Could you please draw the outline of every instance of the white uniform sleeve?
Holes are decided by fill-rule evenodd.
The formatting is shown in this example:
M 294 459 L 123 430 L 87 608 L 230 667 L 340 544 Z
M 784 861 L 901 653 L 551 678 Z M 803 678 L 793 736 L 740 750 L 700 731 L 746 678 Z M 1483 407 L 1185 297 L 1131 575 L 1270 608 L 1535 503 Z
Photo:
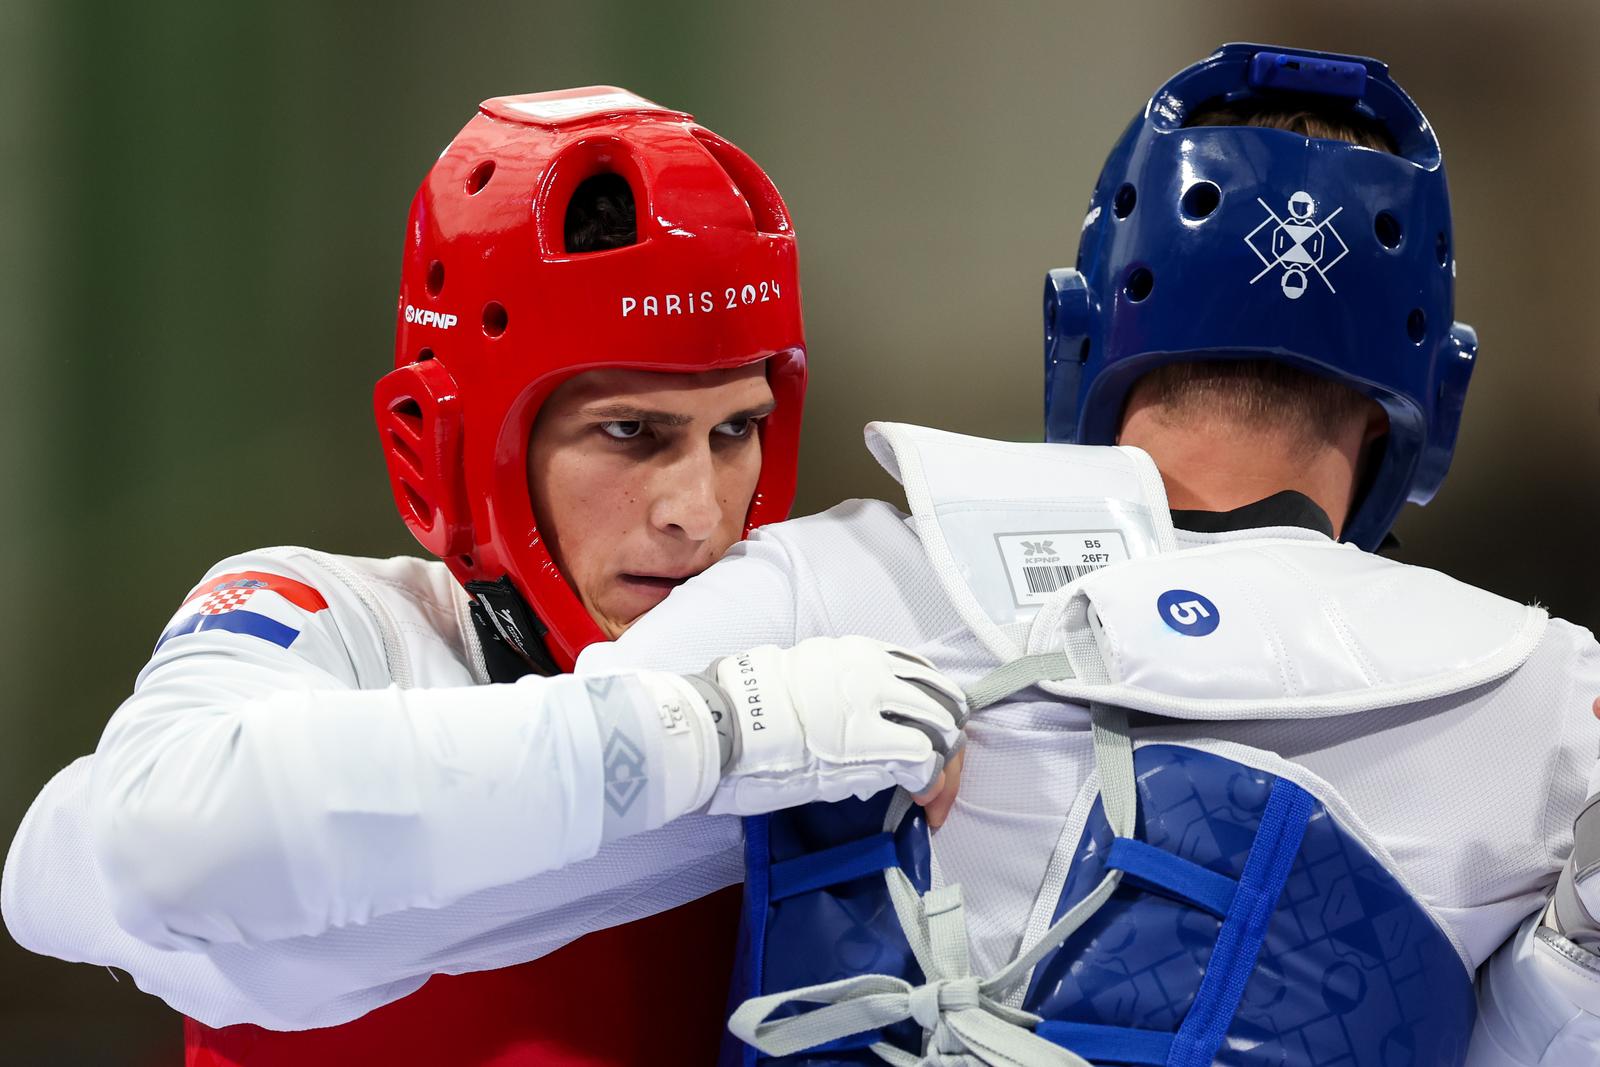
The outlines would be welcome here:
M 797 591 L 793 563 L 780 538 L 759 529 L 746 541 L 735 544 L 720 561 L 672 592 L 662 604 L 641 618 L 617 641 L 590 645 L 578 658 L 577 673 L 592 674 L 642 668 L 687 672 L 704 670 L 714 659 L 766 644 L 787 648 L 824 631 L 797 625 Z
M 1477 985 L 1478 1013 L 1465 1067 L 1559 1067 L 1600 1062 L 1600 957 L 1560 935 L 1547 908 L 1540 908 L 1479 969 Z M 1561 624 L 1571 631 L 1578 652 L 1554 701 L 1566 709 L 1557 760 L 1572 760 L 1588 772 L 1588 796 L 1600 794 L 1600 752 L 1590 708 L 1600 689 L 1600 648 L 1587 631 Z M 1560 829 L 1558 861 L 1571 862 L 1573 820 L 1583 805 L 1582 794 L 1573 789 L 1551 790 L 1549 819 Z
M 9 850 L 0 897 L 7 929 L 22 947 L 63 959 L 123 968 L 141 988 L 209 1026 L 248 1022 L 285 1030 L 337 1025 L 406 995 L 434 974 L 493 969 L 537 958 L 589 932 L 670 909 L 738 881 L 743 870 L 738 819 L 691 815 L 599 847 L 598 796 L 589 801 L 587 823 L 565 806 L 575 791 L 562 785 L 584 774 L 601 789 L 595 731 L 570 709 L 554 723 L 539 723 L 540 692 L 590 693 L 584 679 L 407 691 L 379 688 L 397 671 L 369 612 L 298 556 L 292 567 L 276 556 L 230 559 L 212 573 L 268 568 L 323 589 L 328 609 L 298 613 L 251 601 L 299 634 L 285 647 L 237 633 L 196 633 L 163 644 L 95 757 L 81 759 L 52 779 L 33 803 Z M 149 856 L 102 832 L 106 824 L 141 836 Z M 131 884 L 114 885 L 94 855 L 103 848 Z M 269 750 L 301 766 L 264 768 Z M 146 935 L 134 938 L 118 919 L 127 912 Z M 284 723 L 268 723 L 263 711 L 288 707 Z M 468 782 L 468 772 L 488 775 L 494 785 Z M 410 780 L 387 761 L 402 759 Z
M 1534 915 L 1480 969 L 1478 979 L 1478 1014 L 1465 1067 L 1563 1067 L 1600 1062 L 1600 958 L 1569 942 L 1542 924 L 1540 915 Z
M 374 645 L 370 611 L 305 562 L 272 558 L 271 588 L 251 587 L 250 614 L 226 612 L 231 627 L 187 632 L 198 602 L 186 601 L 131 696 L 110 720 L 90 772 L 89 822 L 93 851 L 120 925 L 154 946 L 179 947 L 270 941 L 317 934 L 411 908 L 436 909 L 482 889 L 510 884 L 594 856 L 601 843 L 605 787 L 599 719 L 632 709 L 660 724 L 647 674 L 603 684 L 572 677 L 524 679 L 516 684 L 423 689 L 361 688 L 359 657 Z M 701 766 L 694 803 L 703 804 L 717 780 L 716 739 L 707 732 L 694 740 Z M 234 573 L 263 574 L 237 559 L 225 567 Z M 655 826 L 688 808 L 656 813 Z
M 180 937 L 186 952 L 163 951 L 127 933 L 112 915 L 114 894 L 91 856 L 89 782 L 96 757 L 79 761 L 56 777 L 34 802 L 9 852 L 0 899 L 8 929 L 22 947 L 64 959 L 123 968 L 142 989 L 209 1026 L 248 1022 L 286 1031 L 333 1025 L 353 1019 L 418 988 L 430 974 L 493 969 L 537 958 L 584 934 L 669 909 L 741 880 L 743 863 L 738 819 L 692 815 L 600 847 L 593 857 L 519 881 L 473 892 L 436 909 L 412 907 L 379 915 L 367 924 L 330 925 L 310 908 L 297 909 L 308 934 L 283 939 L 198 945 Z M 627 636 L 635 661 L 699 671 L 715 656 L 765 642 L 795 643 L 795 586 L 785 552 L 770 543 L 720 565 L 681 588 Z M 367 654 L 384 646 L 377 634 L 350 637 L 318 630 L 319 618 L 290 647 L 305 665 L 293 665 L 291 691 L 317 691 L 319 684 L 346 691 L 385 672 Z M 276 651 L 239 642 L 229 651 L 202 632 L 188 643 L 193 662 L 255 654 L 283 663 Z M 533 829 L 524 828 L 489 864 L 532 867 Z M 628 661 L 621 649 L 598 645 L 587 658 L 591 674 Z M 393 770 L 359 751 L 333 759 L 370 777 Z M 412 701 L 383 691 L 353 695 L 382 700 L 412 723 Z M 436 774 L 460 764 L 429 743 L 423 766 Z M 330 603 L 345 629 L 369 627 L 366 614 L 342 610 L 330 592 Z M 391 811 L 353 813 L 393 827 L 419 819 Z M 518 687 L 459 689 L 456 707 L 469 709 L 481 693 Z M 263 845 L 281 849 L 282 823 L 274 817 Z M 148 729 L 174 731 L 186 715 L 175 711 Z M 216 711 L 188 711 L 203 732 Z M 358 844 L 356 855 L 370 862 L 384 848 Z M 224 929 L 256 925 L 224 912 Z M 359 732 L 341 737 L 359 750 L 371 740 Z M 433 701 L 427 717 L 436 724 L 446 711 Z M 411 737 L 401 750 L 415 760 L 418 738 Z M 324 846 L 336 828 L 312 828 Z M 283 922 L 279 907 L 268 901 L 271 924 Z M 520 705 L 501 706 L 499 714 L 516 719 Z M 401 869 L 431 879 L 413 860 Z M 501 756 L 483 753 L 492 768 Z
M 381 916 L 368 924 L 331 929 L 317 936 L 254 944 L 213 944 L 200 951 L 164 951 L 132 936 L 114 919 L 109 892 L 91 855 L 88 826 L 88 783 L 93 757 L 82 757 L 53 778 L 30 807 L 6 857 L 0 904 L 8 931 L 22 948 L 66 960 L 123 969 L 141 989 L 210 1027 L 252 1022 L 276 1030 L 298 1030 L 344 1023 L 416 990 L 433 974 L 494 969 L 536 959 L 589 932 L 668 909 L 738 881 L 742 871 L 737 820 L 694 816 L 602 847 L 593 858 L 521 882 L 476 893 L 438 910 L 414 909 Z

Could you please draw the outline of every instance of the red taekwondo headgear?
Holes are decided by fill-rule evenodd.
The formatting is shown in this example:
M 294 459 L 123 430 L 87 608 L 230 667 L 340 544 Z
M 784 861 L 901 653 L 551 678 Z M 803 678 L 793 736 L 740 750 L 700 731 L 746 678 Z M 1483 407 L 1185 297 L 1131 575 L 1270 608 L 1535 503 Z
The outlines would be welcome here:
M 415 538 L 476 595 L 505 639 L 535 665 L 545 659 L 540 638 L 559 669 L 569 669 L 582 647 L 604 638 L 551 558 L 532 509 L 526 461 L 530 431 L 543 401 L 566 379 L 597 367 L 695 373 L 765 361 L 777 408 L 762 424 L 762 467 L 745 530 L 784 518 L 794 496 L 805 365 L 795 239 L 785 204 L 768 176 L 744 153 L 692 119 L 612 86 L 490 98 L 446 149 L 417 192 L 409 216 L 398 308 L 396 366 L 375 388 L 375 411 L 396 503 Z M 565 248 L 564 224 L 569 202 L 584 179 L 613 173 L 629 183 L 636 203 L 637 243 L 576 255 Z M 504 609 L 515 591 L 534 615 Z

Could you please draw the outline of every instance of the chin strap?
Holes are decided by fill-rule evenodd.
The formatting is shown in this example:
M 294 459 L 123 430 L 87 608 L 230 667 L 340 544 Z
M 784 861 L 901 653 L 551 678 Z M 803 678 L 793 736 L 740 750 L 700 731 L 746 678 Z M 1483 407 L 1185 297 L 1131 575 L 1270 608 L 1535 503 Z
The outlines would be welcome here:
M 493 581 L 472 581 L 464 585 L 471 598 L 471 615 L 484 649 L 486 667 L 493 682 L 508 682 L 531 673 L 546 676 L 562 674 L 543 641 L 548 629 L 511 582 L 508 575 Z
M 734 1035 L 770 1055 L 789 1055 L 912 1018 L 925 1032 L 925 1051 L 919 1056 L 882 1041 L 869 1047 L 880 1059 L 896 1067 L 1092 1067 L 1088 1060 L 1032 1032 L 1040 1017 L 1003 1004 L 1006 993 L 1029 976 L 1035 965 L 1088 921 L 1113 894 L 1124 873 L 1114 868 L 1038 940 L 989 979 L 971 976 L 961 887 L 945 886 L 920 895 L 902 870 L 890 866 L 884 873 L 898 920 L 926 981 L 919 987 L 890 975 L 865 975 L 755 998 L 738 1007 L 728 1025 Z M 1115 837 L 1132 837 L 1138 811 L 1132 745 L 1125 710 L 1092 704 L 1093 736 L 1099 791 L 1107 820 Z M 1069 680 L 1074 674 L 1065 654 L 1025 656 L 998 669 L 968 689 L 969 705 L 975 712 L 1037 682 Z M 902 789 L 888 808 L 884 829 L 892 833 L 911 807 L 911 798 Z M 775 1021 L 771 1016 L 792 1004 L 802 1010 Z

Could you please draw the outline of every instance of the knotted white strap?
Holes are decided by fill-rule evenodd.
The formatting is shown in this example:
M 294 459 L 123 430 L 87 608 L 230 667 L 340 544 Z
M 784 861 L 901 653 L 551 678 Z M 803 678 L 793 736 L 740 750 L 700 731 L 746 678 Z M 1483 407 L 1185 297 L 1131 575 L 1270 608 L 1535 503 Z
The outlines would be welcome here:
M 1006 991 L 1030 974 L 1037 963 L 1092 917 L 1117 888 L 1122 872 L 1111 869 L 1094 889 L 1048 929 L 1041 939 L 994 975 L 983 981 L 971 975 L 960 885 L 950 885 L 920 896 L 904 872 L 893 867 L 884 870 L 889 894 L 906 939 L 926 979 L 919 987 L 889 975 L 865 975 L 750 999 L 735 1011 L 728 1025 L 732 1034 L 770 1055 L 787 1055 L 913 1018 L 926 1033 L 925 1051 L 919 1056 L 880 1041 L 869 1048 L 892 1067 L 1092 1067 L 1087 1060 L 1038 1036 L 1031 1029 L 1041 1018 L 1001 1003 Z M 1113 835 L 1125 837 L 1133 834 L 1137 807 L 1131 740 L 1124 711 L 1097 705 L 1092 708 L 1095 754 L 1103 806 Z M 1058 680 L 1070 671 L 1062 656 L 1037 656 L 1009 664 L 975 685 L 979 707 L 1041 680 Z M 889 808 L 886 829 L 893 830 L 910 805 L 908 796 L 897 795 Z M 769 1018 L 780 1008 L 799 1003 L 824 1005 L 776 1021 Z
M 926 1052 L 921 1057 L 880 1041 L 871 1050 L 893 1067 L 1091 1067 L 1084 1059 L 1031 1033 L 1038 1016 L 1007 1007 L 983 993 L 980 980 L 970 974 L 961 887 L 942 887 L 920 897 L 902 871 L 887 871 L 891 896 L 926 981 L 920 987 L 890 976 L 869 975 L 751 999 L 736 1010 L 728 1026 L 735 1035 L 772 1055 L 792 1054 L 850 1035 L 913 1019 L 928 1035 Z M 813 1002 L 826 1006 L 773 1022 L 770 1017 L 779 1007 L 796 1002 Z

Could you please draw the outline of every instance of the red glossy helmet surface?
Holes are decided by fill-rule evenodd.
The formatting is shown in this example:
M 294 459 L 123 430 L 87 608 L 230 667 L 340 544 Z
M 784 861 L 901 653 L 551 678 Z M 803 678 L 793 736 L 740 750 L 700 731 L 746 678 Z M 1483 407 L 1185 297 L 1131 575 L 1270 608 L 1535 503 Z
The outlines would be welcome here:
M 548 630 L 544 643 L 563 670 L 587 644 L 604 638 L 551 558 L 532 509 L 525 456 L 534 419 L 550 392 L 573 375 L 599 367 L 694 373 L 764 361 L 777 406 L 762 426 L 763 464 L 745 529 L 784 518 L 794 496 L 801 410 L 806 375 L 795 242 L 788 212 L 774 184 L 748 156 L 687 116 L 609 86 L 489 99 L 442 154 L 415 195 L 408 222 L 399 300 L 395 367 L 375 389 L 375 411 L 396 503 L 410 531 L 465 584 L 508 578 Z M 609 250 L 574 255 L 565 249 L 564 224 L 569 201 L 583 180 L 607 172 L 627 180 L 636 201 L 637 243 Z

